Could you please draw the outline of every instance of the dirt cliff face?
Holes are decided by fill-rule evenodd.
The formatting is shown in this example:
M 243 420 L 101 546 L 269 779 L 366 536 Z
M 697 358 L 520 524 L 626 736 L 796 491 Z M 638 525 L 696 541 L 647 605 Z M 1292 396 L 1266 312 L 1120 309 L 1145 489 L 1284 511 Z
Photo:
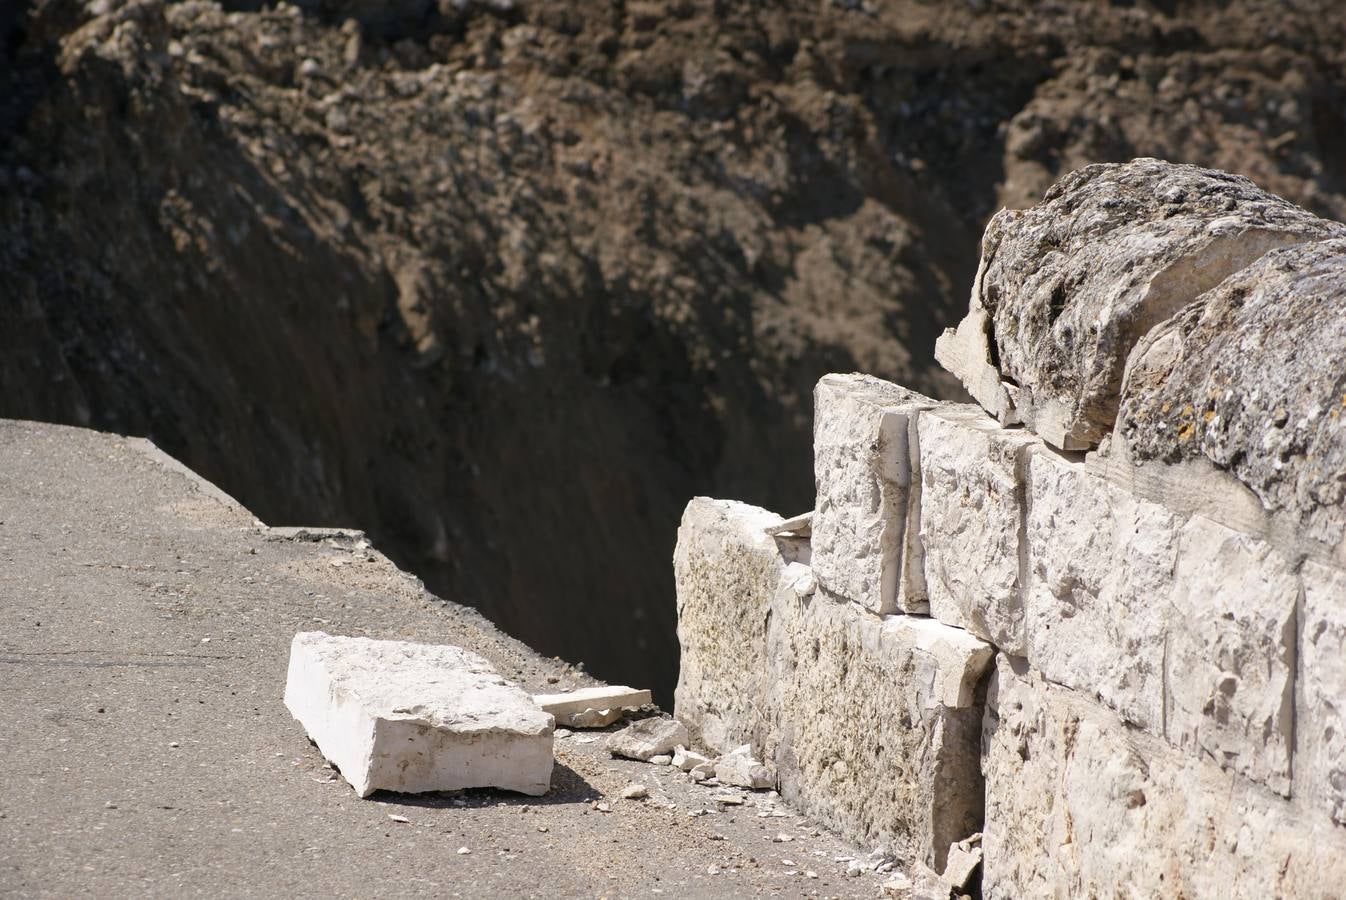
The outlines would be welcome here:
M 475 605 L 529 644 L 669 696 L 676 666 L 670 557 L 680 509 L 694 493 L 738 497 L 790 513 L 810 505 L 810 389 L 823 372 L 863 369 L 943 397 L 956 389 L 931 360 L 934 336 L 965 309 L 983 224 L 1001 203 L 1028 204 L 1060 173 L 1084 162 L 1152 155 L 1226 167 L 1324 215 L 1346 215 L 1344 18 L 1334 4 L 1040 4 L 1023 0 L 952 3 L 456 2 L 241 4 L 49 0 L 0 10 L 0 413 L 148 435 L 270 521 L 358 525 L 444 597 Z

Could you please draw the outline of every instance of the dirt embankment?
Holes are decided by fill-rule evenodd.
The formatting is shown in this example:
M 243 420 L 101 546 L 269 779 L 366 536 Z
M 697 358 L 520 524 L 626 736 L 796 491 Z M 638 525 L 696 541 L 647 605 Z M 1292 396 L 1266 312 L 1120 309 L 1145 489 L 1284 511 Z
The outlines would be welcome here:
M 1025 205 L 1061 172 L 1086 162 L 1154 155 L 1237 170 L 1321 214 L 1346 217 L 1346 17 L 1333 2 L 1278 3 L 796 2 L 769 4 L 431 0 L 268 7 L 235 4 L 52 0 L 0 9 L 0 413 L 148 435 L 272 522 L 357 524 L 443 596 L 474 605 L 539 650 L 582 660 L 608 679 L 655 684 L 666 700 L 676 666 L 670 555 L 679 511 L 693 493 L 743 497 L 792 514 L 810 504 L 810 389 L 824 371 L 862 369 L 941 395 L 954 389 L 931 361 L 934 334 L 963 309 L 984 221 L 1002 203 Z

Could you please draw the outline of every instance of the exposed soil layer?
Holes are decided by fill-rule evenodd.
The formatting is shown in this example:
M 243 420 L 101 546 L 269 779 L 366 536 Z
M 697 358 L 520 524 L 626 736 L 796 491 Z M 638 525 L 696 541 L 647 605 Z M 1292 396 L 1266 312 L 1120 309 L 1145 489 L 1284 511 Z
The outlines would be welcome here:
M 1060 173 L 1087 162 L 1151 155 L 1231 169 L 1320 214 L 1346 218 L 1346 14 L 1334 0 L 1292 3 L 803 2 L 763 3 L 462 0 L 255 5 L 52 0 L 0 9 L 0 413 L 144 434 L 238 497 L 269 523 L 356 524 L 443 596 L 473 605 L 540 651 L 582 661 L 607 679 L 653 685 L 667 701 L 677 665 L 670 553 L 681 508 L 694 493 L 738 497 L 791 514 L 810 505 L 810 388 L 823 372 L 860 369 L 945 397 L 957 389 L 932 363 L 933 336 L 965 310 L 983 224 L 1000 204 L 1027 205 Z

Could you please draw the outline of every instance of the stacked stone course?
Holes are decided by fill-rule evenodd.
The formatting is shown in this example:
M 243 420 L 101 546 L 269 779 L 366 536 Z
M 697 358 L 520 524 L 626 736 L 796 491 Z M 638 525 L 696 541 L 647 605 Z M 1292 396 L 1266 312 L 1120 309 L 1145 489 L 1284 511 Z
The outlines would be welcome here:
M 985 896 L 1340 896 L 1346 888 L 1346 426 L 1346 228 L 1311 216 L 1233 176 L 1147 159 L 1068 175 L 1037 210 L 1001 214 L 990 225 L 968 319 L 941 339 L 940 356 L 980 405 L 941 403 L 864 375 L 826 375 L 815 390 L 816 505 L 808 528 L 743 504 L 695 498 L 683 516 L 675 562 L 682 661 L 676 712 L 712 750 L 751 742 L 788 797 L 853 838 L 886 844 L 910 862 L 942 868 L 950 842 L 983 831 Z

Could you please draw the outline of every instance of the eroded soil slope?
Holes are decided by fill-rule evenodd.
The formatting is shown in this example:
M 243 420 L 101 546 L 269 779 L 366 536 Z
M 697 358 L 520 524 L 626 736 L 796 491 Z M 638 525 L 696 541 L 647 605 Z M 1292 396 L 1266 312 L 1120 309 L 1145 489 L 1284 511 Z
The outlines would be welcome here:
M 147 435 L 271 521 L 359 525 L 445 597 L 474 605 L 539 650 L 585 661 L 606 678 L 671 688 L 676 662 L 670 561 L 675 526 L 690 495 L 738 496 L 791 514 L 810 505 L 810 387 L 824 371 L 862 369 L 939 395 L 955 390 L 931 361 L 934 335 L 964 309 L 983 223 L 1000 204 L 1027 204 L 1061 172 L 1085 162 L 1155 155 L 1232 169 L 1324 215 L 1346 216 L 1346 18 L 1334 2 L 1272 3 L 801 2 L 771 3 L 412 0 L 383 4 L 326 0 L 299 6 L 55 0 L 0 7 L 0 413 Z

